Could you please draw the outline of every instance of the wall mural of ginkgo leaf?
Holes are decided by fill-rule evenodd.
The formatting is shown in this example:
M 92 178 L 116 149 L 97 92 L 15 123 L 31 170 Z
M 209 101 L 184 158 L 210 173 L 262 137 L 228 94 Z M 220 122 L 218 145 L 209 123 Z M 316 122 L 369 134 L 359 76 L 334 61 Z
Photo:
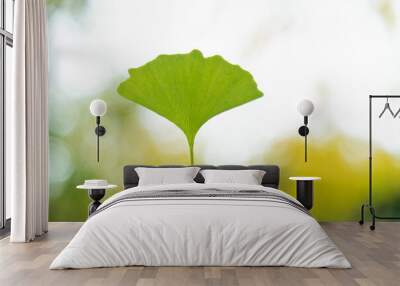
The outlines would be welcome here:
M 196 135 L 201 127 L 211 118 L 223 112 L 263 96 L 251 74 L 237 65 L 233 65 L 218 55 L 205 58 L 199 50 L 195 50 L 186 54 L 162 55 L 140 67 L 129 69 L 129 78 L 121 83 L 118 88 L 118 93 L 124 97 L 153 111 L 169 120 L 182 130 L 187 139 L 189 147 L 191 164 L 194 164 L 194 143 Z

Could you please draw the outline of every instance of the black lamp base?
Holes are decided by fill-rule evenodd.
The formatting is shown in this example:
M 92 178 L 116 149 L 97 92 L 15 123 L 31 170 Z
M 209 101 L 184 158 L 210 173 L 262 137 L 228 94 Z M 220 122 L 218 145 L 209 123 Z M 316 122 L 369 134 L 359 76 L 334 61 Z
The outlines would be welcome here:
M 99 125 L 99 127 L 98 125 L 95 129 L 95 134 L 99 136 L 101 136 L 105 135 L 106 131 L 105 127 Z
M 305 126 L 301 126 L 298 130 L 299 134 L 304 137 L 305 135 L 306 137 L 309 133 L 309 129 L 308 127 L 304 125 Z

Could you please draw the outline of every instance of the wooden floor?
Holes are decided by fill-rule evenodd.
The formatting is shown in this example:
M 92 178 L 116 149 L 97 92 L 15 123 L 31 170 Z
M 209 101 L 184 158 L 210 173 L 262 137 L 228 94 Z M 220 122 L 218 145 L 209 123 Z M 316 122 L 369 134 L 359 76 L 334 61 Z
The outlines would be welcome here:
M 79 285 L 138 285 L 142 286 L 165 285 L 169 286 L 190 285 L 224 285 L 228 286 L 241 285 L 347 285 L 400 285 L 400 223 L 386 222 L 380 222 L 375 232 L 369 231 L 368 226 L 360 226 L 356 223 L 329 223 L 323 224 L 324 228 L 351 262 L 354 268 L 348 270 L 334 269 L 311 269 L 280 267 L 133 267 L 78 270 L 48 270 L 48 266 L 81 226 L 81 223 L 50 223 L 50 229 L 48 234 L 34 242 L 26 244 L 10 244 L 7 238 L 0 241 L 0 286 L 35 285 L 66 285 L 70 286 Z

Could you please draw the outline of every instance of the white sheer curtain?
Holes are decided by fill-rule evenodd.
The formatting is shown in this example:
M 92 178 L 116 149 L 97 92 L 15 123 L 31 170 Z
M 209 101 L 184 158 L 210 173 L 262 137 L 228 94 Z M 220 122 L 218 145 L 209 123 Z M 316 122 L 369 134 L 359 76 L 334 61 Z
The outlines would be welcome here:
M 47 17 L 45 0 L 15 0 L 14 41 L 14 50 L 13 91 L 10 98 L 6 98 L 8 108 L 6 116 L 6 153 L 6 164 L 7 168 L 6 177 L 7 185 L 11 190 L 11 231 L 10 242 L 28 242 L 47 231 L 48 225 L 48 129 L 47 102 L 48 90 L 47 79 L 48 73 L 47 62 L 48 58 L 47 51 Z

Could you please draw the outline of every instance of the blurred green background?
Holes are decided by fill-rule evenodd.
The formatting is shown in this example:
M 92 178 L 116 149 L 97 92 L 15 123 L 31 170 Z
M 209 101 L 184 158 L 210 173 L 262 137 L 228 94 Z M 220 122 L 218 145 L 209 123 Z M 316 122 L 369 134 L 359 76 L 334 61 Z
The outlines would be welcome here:
M 49 89 L 50 93 L 49 103 L 50 165 L 50 221 L 84 221 L 87 217 L 87 208 L 90 201 L 85 191 L 75 189 L 77 185 L 90 178 L 103 178 L 122 187 L 122 167 L 127 164 L 189 164 L 189 153 L 183 134 L 174 137 L 160 144 L 157 135 L 144 122 L 146 117 L 142 108 L 116 94 L 117 85 L 128 75 L 113 71 L 113 67 L 100 69 L 101 79 L 96 78 L 100 87 L 77 92 L 76 87 L 65 81 L 65 74 L 78 82 L 88 80 L 94 76 L 88 73 L 81 75 L 87 66 L 86 58 L 91 56 L 78 49 L 72 49 L 68 41 L 85 43 L 90 39 L 77 37 L 73 39 L 59 35 L 65 32 L 60 26 L 68 30 L 78 27 L 85 32 L 85 23 L 91 19 L 87 14 L 89 7 L 93 7 L 97 1 L 86 1 L 48 0 L 50 71 Z M 309 139 L 309 163 L 304 163 L 303 139 L 297 135 L 297 128 L 301 123 L 301 118 L 293 125 L 293 132 L 273 133 L 274 139 L 266 145 L 259 144 L 255 150 L 250 150 L 251 156 L 244 160 L 237 160 L 233 157 L 228 162 L 215 160 L 219 164 L 233 163 L 240 164 L 278 164 L 281 168 L 281 189 L 294 196 L 295 184 L 287 177 L 305 175 L 319 176 L 323 179 L 315 184 L 315 200 L 312 214 L 320 221 L 331 221 L 358 220 L 360 205 L 367 201 L 368 181 L 368 150 L 365 125 L 360 126 L 366 135 L 361 137 L 331 126 L 343 122 L 332 118 L 323 128 L 327 128 L 326 132 L 316 136 L 314 125 L 316 121 L 311 117 L 311 135 Z M 374 177 L 375 201 L 380 215 L 400 215 L 400 192 L 399 188 L 400 154 L 378 145 L 374 148 L 375 170 Z M 100 139 L 101 163 L 96 163 L 96 138 L 94 133 L 95 119 L 89 112 L 89 104 L 93 98 L 101 98 L 108 103 L 108 112 L 102 119 L 102 125 L 106 127 L 108 133 Z M 379 1 L 379 5 L 374 8 L 377 14 L 383 19 L 387 29 L 392 29 L 397 23 L 390 1 Z M 210 164 L 206 153 L 208 142 L 207 138 L 196 145 L 196 164 Z M 274 100 L 283 100 L 270 92 L 268 84 L 264 91 L 266 104 L 274 105 Z M 355 105 L 358 109 L 355 113 L 367 110 L 367 93 L 363 93 L 365 97 Z M 94 46 L 90 48 L 95 52 L 107 54 L 107 46 Z M 270 121 L 265 123 L 265 134 L 276 124 L 273 116 Z M 328 98 L 325 91 L 317 91 L 315 97 Z M 152 58 L 141 57 L 138 52 L 138 62 L 144 63 Z M 348 95 L 339 95 L 333 92 L 332 97 L 342 97 L 344 101 L 348 100 Z M 129 38 L 132 27 L 127 27 L 123 36 Z M 96 36 L 100 39 L 108 37 L 109 30 Z M 120 187 L 107 193 L 107 197 L 122 190 Z M 317 86 L 321 82 L 319 78 L 308 79 Z M 256 69 L 255 80 L 265 80 L 258 73 Z M 78 63 L 72 69 L 67 65 L 73 61 Z M 366 113 L 362 113 L 363 121 L 367 124 Z M 261 136 L 260 131 L 254 131 L 254 137 Z M 220 120 L 230 120 L 223 113 Z M 152 36 L 151 40 L 156 43 L 159 38 Z M 97 59 L 100 64 L 104 59 L 98 55 Z M 223 143 L 218 152 L 225 152 Z M 400 137 L 400 133 L 396 129 L 393 134 Z M 138 47 L 141 42 L 131 39 Z M 151 29 L 145 26 L 135 27 L 141 29 Z M 162 49 L 169 50 L 167 43 Z M 97 21 L 111 21 L 101 18 Z M 287 83 L 283 79 L 282 88 Z M 262 103 L 255 101 L 253 106 Z M 326 117 L 334 115 L 327 112 Z M 269 50 L 269 45 L 262 49 Z M 132 67 L 132 60 L 127 60 Z M 394 137 L 387 137 L 389 142 Z M 244 150 L 251 147 L 242 146 Z M 256 40 L 252 45 L 257 46 Z M 238 120 L 245 121 L 246 117 Z

